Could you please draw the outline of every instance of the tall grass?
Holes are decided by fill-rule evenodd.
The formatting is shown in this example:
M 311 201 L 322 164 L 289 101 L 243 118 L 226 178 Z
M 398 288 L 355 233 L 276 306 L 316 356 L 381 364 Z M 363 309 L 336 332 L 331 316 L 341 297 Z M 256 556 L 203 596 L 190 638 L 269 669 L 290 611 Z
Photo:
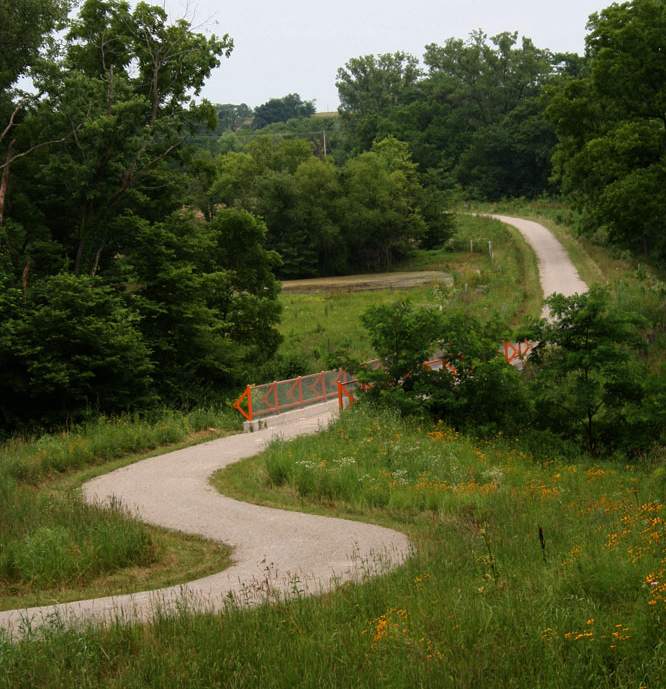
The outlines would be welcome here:
M 102 417 L 60 433 L 43 435 L 36 438 L 13 438 L 0 445 L 0 472 L 24 483 L 35 483 L 48 476 L 92 465 L 106 463 L 114 459 L 182 441 L 192 434 L 210 429 L 214 432 L 236 429 L 239 424 L 237 414 L 226 409 L 201 408 L 186 413 L 167 409 L 153 413 L 150 417 L 128 416 L 108 418 Z
M 63 630 L 56 625 L 16 645 L 0 645 L 0 686 L 21 687 L 161 687 L 339 687 L 526 688 L 659 688 L 666 685 L 666 600 L 663 521 L 664 471 L 657 463 L 645 467 L 534 457 L 502 440 L 481 445 L 442 427 L 428 428 L 406 423 L 390 415 L 353 413 L 327 432 L 290 443 L 276 443 L 264 455 L 228 468 L 219 479 L 226 492 L 286 507 L 373 520 L 408 530 L 416 547 L 415 555 L 401 568 L 360 585 L 347 585 L 332 594 L 242 610 L 231 605 L 223 615 L 195 614 L 184 605 L 180 614 L 148 626 L 120 624 L 109 629 Z M 299 486 L 303 470 L 312 473 L 312 482 Z M 544 550 L 539 539 L 539 526 L 544 534 Z
M 166 410 L 147 418 L 133 417 L 101 418 L 61 433 L 33 438 L 14 438 L 0 446 L 0 608 L 3 598 L 14 599 L 23 594 L 30 596 L 46 589 L 66 587 L 69 592 L 85 585 L 101 575 L 132 567 L 144 567 L 157 563 L 162 555 L 150 529 L 138 521 L 119 503 L 103 508 L 83 503 L 74 486 L 63 488 L 54 485 L 52 480 L 92 465 L 102 466 L 114 460 L 183 441 L 202 431 L 209 437 L 234 428 L 238 422 L 228 410 L 199 409 L 186 413 Z

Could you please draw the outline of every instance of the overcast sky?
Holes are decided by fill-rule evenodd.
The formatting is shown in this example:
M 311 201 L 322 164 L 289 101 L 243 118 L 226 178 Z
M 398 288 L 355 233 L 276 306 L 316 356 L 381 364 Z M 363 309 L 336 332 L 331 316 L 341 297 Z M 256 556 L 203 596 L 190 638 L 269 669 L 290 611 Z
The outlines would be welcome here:
M 517 31 L 533 39 L 538 47 L 559 51 L 583 51 L 587 16 L 610 4 L 610 0 L 363 0 L 340 0 L 324 3 L 308 0 L 264 0 L 225 2 L 214 0 L 163 0 L 172 17 L 189 16 L 194 25 L 203 25 L 209 33 L 229 33 L 236 44 L 231 56 L 210 78 L 203 95 L 213 102 L 258 105 L 271 98 L 297 91 L 305 100 L 315 99 L 318 111 L 334 110 L 339 106 L 335 81 L 336 72 L 349 58 L 367 54 L 404 50 L 422 58 L 424 45 L 432 42 L 441 43 L 448 37 L 467 37 L 472 30 L 480 28 L 490 35 L 505 31 Z

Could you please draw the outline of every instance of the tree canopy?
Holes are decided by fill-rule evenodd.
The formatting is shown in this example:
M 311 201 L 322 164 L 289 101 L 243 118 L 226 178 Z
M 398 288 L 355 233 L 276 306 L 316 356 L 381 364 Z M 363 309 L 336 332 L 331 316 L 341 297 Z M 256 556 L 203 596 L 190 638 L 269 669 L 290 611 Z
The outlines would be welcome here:
M 547 112 L 559 138 L 554 157 L 556 177 L 562 188 L 585 214 L 585 229 L 604 228 L 611 241 L 637 251 L 666 259 L 666 198 L 663 192 L 666 179 L 666 6 L 658 0 L 635 0 L 622 4 L 615 4 L 591 16 L 588 26 L 586 65 L 583 71 L 562 81 L 553 90 Z
M 264 222 L 241 210 L 217 208 L 203 215 L 193 203 L 197 168 L 189 143 L 192 133 L 215 123 L 215 109 L 205 101 L 195 101 L 210 73 L 233 48 L 231 37 L 199 34 L 184 19 L 170 23 L 163 8 L 142 2 L 133 7 L 120 0 L 85 0 L 76 16 L 66 19 L 57 3 L 18 3 L 32 30 L 20 39 L 31 43 L 20 62 L 3 52 L 1 102 L 10 116 L 3 127 L 0 232 L 0 281 L 2 285 L 0 355 L 0 430 L 35 421 L 51 423 L 92 411 L 112 411 L 143 406 L 147 401 L 186 402 L 195 396 L 215 395 L 242 380 L 250 362 L 268 359 L 277 348 L 278 285 L 273 274 L 281 259 L 267 248 Z M 28 69 L 39 96 L 20 99 L 8 87 Z M 22 30 L 14 16 L 9 16 L 11 32 Z M 39 57 L 51 42 L 54 47 L 45 60 Z M 0 4 L 0 17 L 16 8 Z M 50 33 L 63 20 L 62 34 Z
M 254 109 L 253 128 L 260 129 L 270 124 L 280 122 L 286 122 L 291 119 L 308 117 L 312 115 L 316 112 L 315 106 L 313 101 L 303 101 L 298 93 L 292 93 L 280 98 L 273 98 Z

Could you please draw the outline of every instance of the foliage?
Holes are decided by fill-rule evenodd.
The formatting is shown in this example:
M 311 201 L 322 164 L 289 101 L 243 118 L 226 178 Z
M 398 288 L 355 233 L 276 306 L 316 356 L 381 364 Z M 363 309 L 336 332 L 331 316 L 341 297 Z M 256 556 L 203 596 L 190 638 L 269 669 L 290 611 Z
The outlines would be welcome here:
M 657 440 L 659 434 L 657 418 L 648 419 L 640 411 L 647 400 L 647 370 L 638 356 L 640 345 L 639 333 L 640 319 L 611 304 L 608 291 L 594 286 L 589 293 L 570 297 L 555 295 L 547 300 L 552 320 L 542 322 L 533 336 L 539 343 L 528 365 L 535 368 L 532 390 L 537 410 L 536 422 L 563 434 L 581 438 L 585 449 L 592 454 L 620 447 L 637 450 Z
M 555 141 L 552 125 L 544 116 L 545 102 L 541 96 L 543 85 L 557 77 L 573 57 L 539 49 L 526 37 L 519 45 L 517 33 L 502 33 L 489 39 L 483 32 L 473 32 L 468 41 L 449 39 L 442 45 L 426 45 L 424 60 L 427 70 L 423 74 L 414 57 L 401 53 L 355 58 L 337 73 L 341 104 L 340 113 L 352 147 L 368 150 L 375 139 L 392 135 L 408 143 L 422 173 L 435 173 L 449 184 L 462 183 L 469 194 L 486 198 L 497 198 L 510 195 L 537 195 L 546 189 L 550 163 L 550 154 Z
M 122 274 L 130 277 L 136 286 L 134 293 L 136 308 L 142 317 L 142 331 L 161 373 L 158 388 L 165 398 L 192 401 L 190 396 L 206 390 L 224 389 L 235 383 L 252 361 L 270 356 L 280 342 L 274 327 L 278 319 L 277 284 L 272 272 L 279 259 L 262 246 L 266 228 L 247 212 L 223 208 L 208 222 L 184 211 L 174 214 L 161 223 L 152 223 L 132 215 L 123 219 L 130 238 L 127 255 L 115 267 Z
M 289 278 L 337 274 L 358 270 L 376 270 L 388 267 L 395 261 L 407 255 L 422 242 L 430 246 L 442 244 L 452 233 L 452 221 L 449 212 L 449 197 L 445 192 L 423 186 L 406 144 L 393 138 L 378 141 L 370 151 L 348 159 L 341 167 L 315 156 L 307 139 L 262 137 L 252 138 L 240 151 L 229 152 L 217 157 L 215 178 L 210 186 L 209 201 L 203 205 L 207 208 L 217 203 L 244 208 L 262 218 L 267 224 L 267 245 L 282 256 L 281 276 Z
M 273 98 L 254 109 L 254 113 L 252 126 L 256 129 L 260 129 L 270 124 L 278 122 L 286 122 L 291 119 L 296 118 L 306 118 L 314 114 L 316 110 L 313 101 L 303 101 L 298 93 L 292 93 L 280 98 Z
M 348 130 L 352 143 L 361 150 L 367 150 L 380 135 L 379 126 L 381 120 L 393 106 L 397 105 L 407 90 L 416 83 L 421 73 L 417 58 L 400 51 L 392 54 L 368 55 L 349 60 L 344 67 L 338 70 L 336 83 L 341 101 L 340 114 Z
M 554 157 L 556 177 L 563 189 L 585 213 L 584 228 L 588 230 L 605 227 L 610 241 L 661 260 L 666 256 L 664 221 L 666 207 L 662 191 L 666 174 L 664 151 L 666 136 L 666 121 L 664 117 L 666 98 L 666 65 L 664 61 L 666 26 L 666 10 L 659 0 L 634 0 L 620 4 L 615 4 L 591 16 L 588 27 L 586 68 L 575 76 L 563 80 L 551 95 L 547 114 L 555 126 L 559 140 Z
M 382 360 L 382 369 L 364 372 L 363 379 L 372 384 L 366 393 L 367 397 L 398 408 L 405 414 L 426 414 L 460 428 L 466 428 L 479 433 L 499 430 L 514 434 L 520 426 L 516 418 L 529 419 L 530 407 L 527 392 L 518 372 L 504 362 L 498 347 L 500 328 L 495 324 L 483 324 L 466 314 L 415 307 L 408 302 L 398 302 L 391 305 L 369 309 L 363 317 L 363 323 L 368 330 L 375 350 Z M 444 360 L 445 365 L 438 370 L 431 370 L 423 364 L 435 356 Z M 515 413 L 516 408 L 522 410 L 519 418 Z
M 6 428 L 35 419 L 51 422 L 78 415 L 88 410 L 105 411 L 140 407 L 150 401 L 151 379 L 153 368 L 149 351 L 138 327 L 139 317 L 123 303 L 122 299 L 98 279 L 84 276 L 58 275 L 38 283 L 23 297 L 20 291 L 5 284 L 0 301 L 0 315 L 3 325 L 0 337 L 0 427 Z
M 253 115 L 253 110 L 247 104 L 243 103 L 238 105 L 232 104 L 225 104 L 216 106 L 218 117 L 218 122 L 217 131 L 221 133 L 228 130 L 235 131 L 246 125 L 247 122 L 250 121 Z
M 5 290 L 2 300 L 2 428 L 9 431 L 16 423 L 58 423 L 85 413 L 121 411 L 154 402 L 187 403 L 209 393 L 218 395 L 243 377 L 249 362 L 270 357 L 280 341 L 275 328 L 279 312 L 274 272 L 280 259 L 265 248 L 266 232 L 262 222 L 242 211 L 218 208 L 206 200 L 216 170 L 209 154 L 195 153 L 188 143 L 205 126 L 215 126 L 215 110 L 207 101 L 194 102 L 209 75 L 233 49 L 231 37 L 199 34 L 184 20 L 169 22 L 165 8 L 142 3 L 132 7 L 122 0 L 85 0 L 76 15 L 63 20 L 61 35 L 49 33 L 58 20 L 60 4 L 42 3 L 42 15 L 29 3 L 20 4 L 20 17 L 33 20 L 35 33 L 25 31 L 25 59 L 8 78 L 9 83 L 28 69 L 40 96 L 18 102 L 8 125 L 0 127 L 0 280 Z M 12 102 L 13 94 L 0 84 L 0 102 Z M 37 58 L 45 44 L 49 47 L 48 59 Z M 203 217 L 188 208 L 200 203 Z
M 39 58 L 41 49 L 46 42 L 50 33 L 66 15 L 70 3 L 65 0 L 0 0 L 0 43 L 2 50 L 0 57 L 0 94 L 13 85 Z

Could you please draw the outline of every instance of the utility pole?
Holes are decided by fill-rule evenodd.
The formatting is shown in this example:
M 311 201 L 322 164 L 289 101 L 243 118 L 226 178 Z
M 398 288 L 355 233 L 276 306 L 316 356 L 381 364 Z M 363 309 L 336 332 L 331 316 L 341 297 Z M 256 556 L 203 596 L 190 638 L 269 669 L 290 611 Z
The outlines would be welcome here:
M 327 150 L 326 131 L 322 129 L 323 141 L 323 153 L 325 159 L 327 156 Z

